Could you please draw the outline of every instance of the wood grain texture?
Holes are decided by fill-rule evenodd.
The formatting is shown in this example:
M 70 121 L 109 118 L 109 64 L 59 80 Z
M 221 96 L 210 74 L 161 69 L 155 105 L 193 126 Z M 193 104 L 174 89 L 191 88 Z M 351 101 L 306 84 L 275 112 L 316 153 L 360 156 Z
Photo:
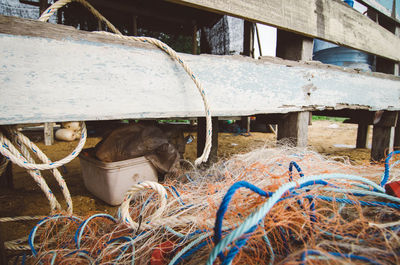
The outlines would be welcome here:
M 400 47 L 400 39 L 392 34 L 369 19 L 348 6 L 339 0 L 270 0 L 266 1 L 252 0 L 243 1 L 239 0 L 169 0 L 169 1 L 210 11 L 242 18 L 250 21 L 269 25 L 310 37 L 317 38 L 332 42 L 343 46 L 350 47 L 400 62 L 400 53 L 398 47 Z
M 377 123 L 373 125 L 373 130 L 371 152 L 371 159 L 374 161 L 380 161 L 386 157 L 389 153 L 393 151 L 395 135 L 395 128 L 397 124 L 398 116 L 398 112 L 387 112 L 385 111 Z
M 149 45 L 131 42 L 124 42 L 111 36 L 102 36 L 97 33 L 82 32 L 68 27 L 18 19 L 0 17 L 0 124 L 13 124 L 92 120 L 133 119 L 183 117 L 204 117 L 204 107 L 200 96 L 192 81 L 179 64 L 162 51 Z M 226 117 L 270 113 L 282 113 L 331 109 L 400 110 L 400 78 L 383 74 L 356 73 L 357 71 L 313 63 L 296 62 L 269 58 L 258 60 L 236 56 L 225 56 L 180 54 L 203 84 L 209 99 L 212 115 Z M 3 24 L 8 20 L 12 25 Z
M 392 1 L 393 4 L 393 1 L 397 2 L 396 3 L 396 8 L 395 12 L 393 9 L 393 5 L 391 6 L 386 6 L 386 7 L 376 0 L 361 0 L 357 1 L 367 6 L 368 7 L 372 8 L 380 13 L 385 15 L 393 19 L 399 23 L 400 23 L 400 0 L 393 0 Z

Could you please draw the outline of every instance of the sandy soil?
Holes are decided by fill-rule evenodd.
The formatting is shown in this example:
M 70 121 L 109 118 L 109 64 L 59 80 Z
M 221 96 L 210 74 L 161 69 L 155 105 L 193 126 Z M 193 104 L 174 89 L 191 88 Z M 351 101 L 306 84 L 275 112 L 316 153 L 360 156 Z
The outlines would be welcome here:
M 345 156 L 355 163 L 368 163 L 370 154 L 370 149 L 356 149 L 351 147 L 355 145 L 357 129 L 357 125 L 328 121 L 314 121 L 309 128 L 309 148 L 326 155 L 333 156 Z M 49 205 L 47 200 L 40 189 L 31 178 L 23 169 L 13 166 L 15 189 L 11 190 L 0 187 L 0 217 L 45 215 L 49 214 Z M 60 170 L 65 178 L 73 199 L 74 213 L 78 215 L 87 215 L 96 211 L 114 213 L 117 208 L 108 205 L 93 196 L 85 189 L 81 177 L 79 160 L 75 159 Z M 277 137 L 271 133 L 253 133 L 249 136 L 236 135 L 228 133 L 219 133 L 219 158 L 227 158 L 233 154 L 247 152 L 257 147 L 273 143 Z M 0 230 L 1 236 L 5 241 L 25 236 L 36 222 L 15 222 L 13 223 L 0 223 Z M 54 161 L 62 158 L 73 150 L 78 142 L 63 142 L 57 141 L 51 146 L 44 146 L 41 141 L 36 144 Z M 196 154 L 196 140 L 186 146 L 185 158 L 194 161 Z M 61 194 L 58 187 L 52 177 L 45 171 L 45 178 L 56 197 L 61 198 Z M 94 147 L 101 139 L 97 138 L 88 138 L 85 148 Z

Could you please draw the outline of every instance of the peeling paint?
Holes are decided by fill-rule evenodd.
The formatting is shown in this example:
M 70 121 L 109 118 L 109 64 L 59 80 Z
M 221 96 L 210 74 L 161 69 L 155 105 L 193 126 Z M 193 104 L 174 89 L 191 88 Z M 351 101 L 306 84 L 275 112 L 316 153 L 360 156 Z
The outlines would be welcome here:
M 162 51 L 131 46 L 113 45 L 95 45 L 90 41 L 61 40 L 0 34 L 0 104 L 2 108 L 0 115 L 0 124 L 8 124 L 76 120 L 188 117 L 204 116 L 204 107 L 199 93 L 189 76 L 185 73 L 181 66 Z M 264 113 L 282 113 L 301 110 L 305 108 L 314 109 L 346 107 L 351 108 L 385 109 L 390 108 L 400 110 L 400 79 L 388 78 L 384 75 L 367 75 L 314 65 L 294 64 L 289 68 L 282 64 L 232 56 L 200 56 L 180 54 L 203 84 L 209 99 L 212 115 L 217 116 L 241 116 Z

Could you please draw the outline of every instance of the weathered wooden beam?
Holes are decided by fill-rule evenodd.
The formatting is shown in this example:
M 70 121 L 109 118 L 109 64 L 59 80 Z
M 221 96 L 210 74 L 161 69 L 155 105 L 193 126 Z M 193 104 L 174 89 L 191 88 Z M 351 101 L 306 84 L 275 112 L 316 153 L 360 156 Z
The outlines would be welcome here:
M 13 163 L 9 162 L 6 167 L 4 172 L 0 175 L 0 186 L 5 187 L 7 187 L 8 189 L 12 189 L 14 188 L 13 175 L 12 168 L 12 164 Z
M 39 0 L 39 12 L 38 17 L 40 17 L 40 16 L 48 7 L 48 0 Z
M 105 36 L 101 34 L 80 31 L 70 27 L 10 17 L 0 16 L 0 105 L 3 109 L 0 113 L 0 124 L 38 123 L 83 120 L 101 120 L 188 117 L 204 117 L 204 107 L 199 94 L 191 79 L 179 64 L 161 50 L 149 44 L 125 41 L 113 36 Z M 237 56 L 223 56 L 179 54 L 191 68 L 206 90 L 213 116 L 244 116 L 269 113 L 283 113 L 329 109 L 400 110 L 400 78 L 384 74 L 364 73 L 338 67 L 308 62 L 296 62 L 274 58 L 263 58 L 259 60 Z
M 284 59 L 297 61 L 301 60 L 306 61 L 311 61 L 313 52 L 313 39 L 309 38 L 290 32 L 282 30 L 277 30 L 277 37 L 276 56 Z
M 394 147 L 394 150 L 400 150 L 400 122 L 397 122 L 395 129 L 394 144 L 393 143 Z M 398 114 L 399 116 L 399 113 Z
M 369 8 L 371 8 L 380 13 L 392 19 L 398 23 L 400 23 L 400 13 L 397 11 L 392 8 L 395 7 L 399 10 L 400 2 L 399 0 L 393 0 L 392 3 L 396 3 L 396 5 L 388 6 L 383 6 L 382 4 L 375 0 L 359 0 L 357 1 L 365 5 Z M 390 3 L 387 1 L 386 1 L 386 2 Z
M 46 122 L 45 124 L 44 122 L 44 141 L 45 145 L 52 145 L 54 142 L 54 128 L 53 130 L 54 123 L 50 122 Z
M 250 118 L 249 116 L 243 116 L 245 117 L 241 117 L 241 128 L 245 130 L 247 134 L 248 133 L 250 132 L 250 127 L 251 123 Z
M 192 54 L 196 55 L 198 52 L 198 42 L 197 38 L 198 28 L 197 23 L 196 21 L 192 21 Z
M 398 112 L 384 112 L 379 121 L 379 122 L 374 125 L 373 130 L 372 142 L 371 153 L 371 160 L 375 161 L 379 161 L 383 159 L 387 154 L 393 150 L 395 128 L 397 124 Z
M 290 113 L 284 116 L 284 117 L 278 124 L 278 130 L 277 139 L 280 140 L 287 139 L 291 141 L 295 146 L 302 147 L 306 147 L 307 145 L 308 130 L 309 112 L 293 112 L 295 113 Z
M 244 23 L 243 40 L 243 55 L 248 56 L 254 58 L 254 23 L 244 20 L 243 23 Z
M 238 0 L 169 0 L 169 1 L 202 9 L 213 12 L 231 15 L 253 22 L 262 23 L 310 37 L 329 41 L 339 45 L 348 47 L 374 54 L 400 62 L 400 54 L 398 50 L 400 46 L 400 39 L 351 8 L 339 0 L 305 0 L 292 2 L 292 0 L 274 0 L 266 1 L 250 0 L 246 1 Z
M 6 252 L 5 248 L 1 228 L 0 226 L 0 264 L 8 264 L 7 255 L 6 257 Z
M 282 30 L 278 30 L 277 35 L 276 55 L 284 59 L 308 61 L 312 59 L 313 43 L 313 39 Z M 295 112 L 288 115 L 284 116 L 283 120 L 278 123 L 278 129 L 277 140 L 281 141 L 286 138 L 291 139 L 296 146 L 303 147 L 307 147 L 308 137 L 308 129 L 310 114 L 311 113 L 303 111 L 304 112 Z M 311 96 L 311 90 L 305 89 L 306 97 Z
M 369 125 L 364 123 L 359 123 L 358 126 L 357 131 L 356 148 L 367 148 L 368 139 L 369 131 Z

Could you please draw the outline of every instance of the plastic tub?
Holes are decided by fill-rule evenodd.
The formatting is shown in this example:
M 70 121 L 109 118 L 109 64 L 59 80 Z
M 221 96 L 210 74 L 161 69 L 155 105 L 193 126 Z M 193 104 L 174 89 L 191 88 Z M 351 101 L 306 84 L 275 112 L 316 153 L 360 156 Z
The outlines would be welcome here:
M 103 162 L 93 157 L 92 157 L 90 148 L 82 151 L 79 156 L 81 167 L 82 175 L 85 187 L 94 195 L 107 203 L 114 206 L 121 204 L 126 193 L 132 185 L 142 181 L 158 181 L 157 172 L 150 162 L 144 157 L 140 157 L 132 159 L 109 163 Z

